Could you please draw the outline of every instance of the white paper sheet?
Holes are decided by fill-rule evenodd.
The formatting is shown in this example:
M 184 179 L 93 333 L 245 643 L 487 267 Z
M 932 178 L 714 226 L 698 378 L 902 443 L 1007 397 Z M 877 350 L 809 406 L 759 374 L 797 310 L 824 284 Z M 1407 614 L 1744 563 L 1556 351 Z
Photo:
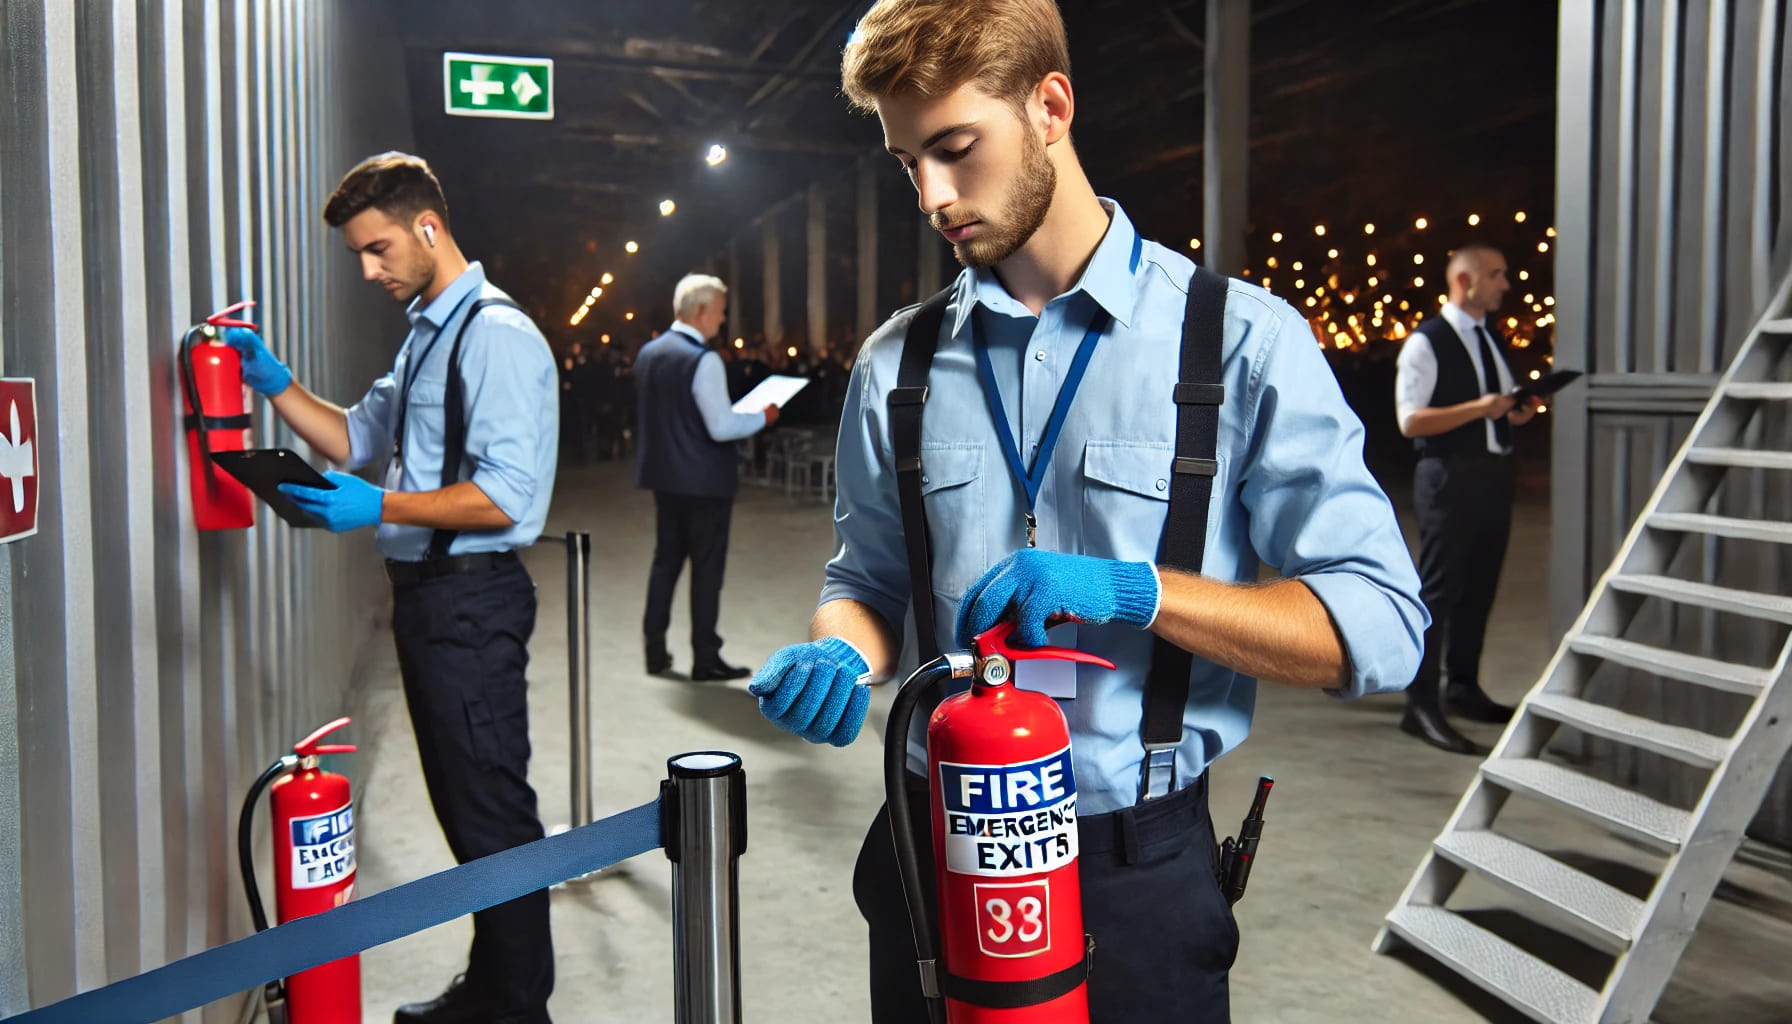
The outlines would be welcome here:
M 762 381 L 750 392 L 731 407 L 735 413 L 750 413 L 763 411 L 767 406 L 774 405 L 782 406 L 809 384 L 808 379 L 781 375 L 771 375 Z

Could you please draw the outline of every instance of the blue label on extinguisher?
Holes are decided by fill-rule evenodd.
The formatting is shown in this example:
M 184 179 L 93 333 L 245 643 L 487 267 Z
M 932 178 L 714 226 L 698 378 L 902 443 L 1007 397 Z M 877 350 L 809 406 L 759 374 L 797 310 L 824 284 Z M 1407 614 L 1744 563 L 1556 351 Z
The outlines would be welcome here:
M 318 888 L 339 883 L 351 877 L 356 870 L 353 804 L 349 803 L 333 811 L 315 816 L 295 818 L 290 821 L 292 848 L 291 880 L 293 889 Z
M 1054 754 L 1034 761 L 1008 765 L 983 765 L 941 762 L 939 780 L 945 820 L 945 849 L 948 869 L 960 873 L 993 876 L 1027 875 L 1054 870 L 1076 859 L 1078 852 L 1076 824 L 1076 796 L 1069 746 Z

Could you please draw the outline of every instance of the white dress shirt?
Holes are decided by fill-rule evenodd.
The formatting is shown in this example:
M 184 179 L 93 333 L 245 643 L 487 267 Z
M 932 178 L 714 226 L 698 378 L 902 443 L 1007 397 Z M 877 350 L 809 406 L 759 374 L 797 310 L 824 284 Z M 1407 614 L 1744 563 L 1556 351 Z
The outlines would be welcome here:
M 1420 410 L 1431 406 L 1437 375 L 1437 360 L 1431 341 L 1426 335 L 1415 333 L 1406 340 L 1397 359 L 1396 404 L 1397 421 L 1403 434 L 1411 417 Z M 1481 363 L 1477 328 L 1482 326 L 1452 301 L 1442 306 L 1441 315 L 1452 328 L 1475 370 L 1479 393 L 1486 393 L 1487 370 Z M 1509 392 L 1514 386 L 1511 371 L 1500 351 L 1500 343 L 1489 333 L 1490 348 L 1494 353 L 1500 393 Z M 1511 447 L 1502 447 L 1497 443 L 1493 420 L 1483 420 L 1487 449 L 1493 454 L 1510 454 Z

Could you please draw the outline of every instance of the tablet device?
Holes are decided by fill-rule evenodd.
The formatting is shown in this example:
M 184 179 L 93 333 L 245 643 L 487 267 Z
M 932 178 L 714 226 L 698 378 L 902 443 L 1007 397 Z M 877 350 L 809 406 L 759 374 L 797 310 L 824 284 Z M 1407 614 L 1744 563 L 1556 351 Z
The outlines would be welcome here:
M 1523 399 L 1531 397 L 1547 397 L 1583 375 L 1581 371 L 1567 370 L 1558 370 L 1550 373 L 1537 380 L 1526 381 L 1513 389 L 1510 393 L 1513 398 Z
M 325 490 L 337 488 L 295 452 L 281 448 L 210 452 L 211 460 L 246 486 L 290 525 L 302 528 L 318 527 L 322 524 L 277 489 L 281 483 L 293 483 Z

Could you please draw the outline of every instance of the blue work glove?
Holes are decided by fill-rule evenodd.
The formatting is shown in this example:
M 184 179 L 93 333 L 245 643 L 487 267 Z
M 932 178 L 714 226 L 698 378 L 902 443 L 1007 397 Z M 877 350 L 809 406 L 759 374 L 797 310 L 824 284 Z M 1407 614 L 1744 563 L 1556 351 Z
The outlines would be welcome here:
M 353 475 L 333 471 L 325 473 L 325 478 L 336 485 L 336 489 L 328 490 L 291 483 L 281 483 L 278 489 L 332 532 L 344 532 L 380 523 L 385 491 Z
M 1032 648 L 1047 646 L 1047 627 L 1069 619 L 1088 624 L 1119 622 L 1139 628 L 1146 628 L 1156 615 L 1160 585 L 1153 565 L 1145 562 L 1128 562 L 1028 548 L 1015 552 L 988 570 L 961 598 L 956 628 L 957 645 L 969 649 L 972 638 L 1010 617 L 1018 624 L 1012 639 L 1017 646 Z
M 289 368 L 274 356 L 256 331 L 241 327 L 230 327 L 225 330 L 223 341 L 240 354 L 244 381 L 259 394 L 271 398 L 283 392 L 291 385 L 293 377 Z
M 760 712 L 777 725 L 814 743 L 826 742 L 842 747 L 853 741 L 862 726 L 869 706 L 869 687 L 857 683 L 870 669 L 861 655 L 846 641 L 831 637 L 823 640 L 787 647 L 775 653 L 757 673 L 748 691 L 759 698 Z

